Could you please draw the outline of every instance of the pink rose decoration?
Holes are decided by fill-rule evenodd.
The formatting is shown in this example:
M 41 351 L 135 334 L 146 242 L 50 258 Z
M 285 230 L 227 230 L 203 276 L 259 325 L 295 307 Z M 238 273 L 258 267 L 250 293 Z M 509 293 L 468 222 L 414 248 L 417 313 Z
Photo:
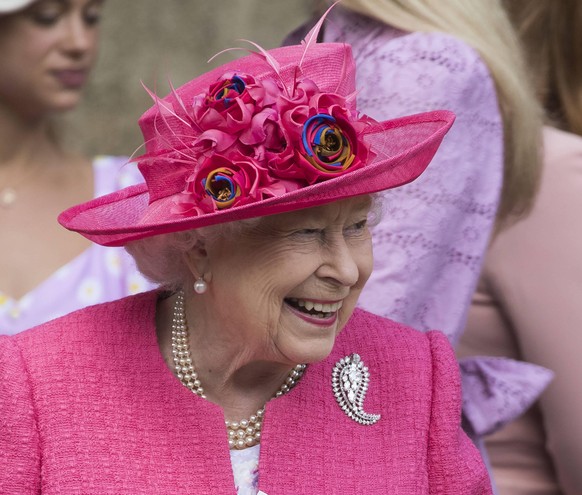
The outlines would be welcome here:
M 261 175 L 266 176 L 267 172 L 257 166 L 249 160 L 242 156 L 234 161 L 222 155 L 214 155 L 205 160 L 200 169 L 192 179 L 193 191 L 202 201 L 212 211 L 246 203 L 257 200 L 260 196 L 259 187 L 261 183 Z
M 194 141 L 192 145 L 192 150 L 196 153 L 207 157 L 215 153 L 223 153 L 235 144 L 237 139 L 236 136 L 216 129 L 210 129 L 200 134 Z
M 242 144 L 250 147 L 254 147 L 253 157 L 261 162 L 265 160 L 266 154 L 269 152 L 281 153 L 286 147 L 287 143 L 281 129 L 279 122 L 277 111 L 273 108 L 266 108 L 255 115 L 252 120 L 250 127 L 240 135 L 239 139 Z
M 242 205 L 279 195 L 298 189 L 300 185 L 292 181 L 280 180 L 274 180 L 269 174 L 267 169 L 259 166 L 250 158 L 238 154 L 233 160 L 222 155 L 213 155 L 203 161 L 199 169 L 187 179 L 187 185 L 173 211 L 183 215 L 197 215 Z
M 187 178 L 185 188 L 173 207 L 173 212 L 182 215 L 198 215 L 239 206 L 277 196 L 342 174 L 362 166 L 370 157 L 369 145 L 359 137 L 368 123 L 368 119 L 360 119 L 351 108 L 346 99 L 335 94 L 321 93 L 314 82 L 307 80 L 298 81 L 292 91 L 284 90 L 278 80 L 271 78 L 257 82 L 252 76 L 237 74 L 226 74 L 208 89 L 208 93 L 197 96 L 193 102 L 191 113 L 194 127 L 198 129 L 197 137 L 191 142 L 190 149 L 196 162 L 193 173 Z
M 338 123 L 335 118 L 327 114 L 317 114 L 306 121 L 303 129 L 299 155 L 304 157 L 307 162 L 320 171 L 335 174 L 345 171 L 351 166 L 355 158 L 353 144 L 355 136 L 351 127 L 344 122 L 343 126 Z
M 203 130 L 216 129 L 227 132 L 236 133 L 248 127 L 254 113 L 257 101 L 255 99 L 263 96 L 264 90 L 260 89 L 250 90 L 249 86 L 255 85 L 254 79 L 250 76 L 236 75 L 226 76 L 210 87 L 208 93 L 195 97 L 192 104 L 192 118 Z
M 319 92 L 319 89 L 315 83 L 307 78 L 298 82 L 295 86 L 291 95 L 280 92 L 278 97 L 277 106 L 281 115 L 300 106 L 307 106 L 311 98 Z
M 273 175 L 298 180 L 302 179 L 311 184 L 337 176 L 361 166 L 369 159 L 369 145 L 357 136 L 369 122 L 365 119 L 360 120 L 348 110 L 345 99 L 335 94 L 315 94 L 305 105 L 289 109 L 281 118 L 281 123 L 288 146 L 282 153 L 269 155 L 269 165 L 273 170 Z

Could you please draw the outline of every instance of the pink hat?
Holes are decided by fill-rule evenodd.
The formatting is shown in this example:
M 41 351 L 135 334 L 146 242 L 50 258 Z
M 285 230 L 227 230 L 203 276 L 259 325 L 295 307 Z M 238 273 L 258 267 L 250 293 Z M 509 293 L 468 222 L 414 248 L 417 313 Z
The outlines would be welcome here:
M 70 208 L 58 217 L 62 225 L 102 245 L 117 246 L 144 237 L 311 207 L 359 195 L 373 193 L 411 182 L 424 171 L 454 120 L 454 115 L 447 111 L 434 111 L 379 123 L 355 112 L 355 66 L 350 47 L 344 44 L 305 44 L 266 51 L 261 49 L 200 76 L 161 99 L 154 96 L 155 104 L 138 121 L 144 136 L 146 153 L 136 159 L 145 182 Z

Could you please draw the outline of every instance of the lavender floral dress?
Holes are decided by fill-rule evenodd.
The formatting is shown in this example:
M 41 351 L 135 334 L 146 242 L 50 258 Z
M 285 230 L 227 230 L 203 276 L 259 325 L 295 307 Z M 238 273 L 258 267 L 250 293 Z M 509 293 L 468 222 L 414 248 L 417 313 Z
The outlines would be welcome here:
M 86 306 L 116 299 L 152 288 L 152 284 L 146 281 L 136 269 L 132 259 L 123 248 L 110 248 L 93 244 L 85 251 L 55 272 L 47 279 L 24 296 L 17 300 L 0 290 L 0 334 L 13 334 Z M 126 157 L 99 156 L 93 162 L 95 196 L 100 196 L 143 180 L 135 164 L 126 164 Z

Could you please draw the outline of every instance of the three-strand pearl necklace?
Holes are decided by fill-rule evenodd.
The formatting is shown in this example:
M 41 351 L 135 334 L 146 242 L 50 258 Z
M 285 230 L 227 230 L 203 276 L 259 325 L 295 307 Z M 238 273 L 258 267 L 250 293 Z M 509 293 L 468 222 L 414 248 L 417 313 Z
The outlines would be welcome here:
M 171 344 L 176 375 L 183 385 L 202 398 L 206 398 L 201 382 L 193 364 L 189 346 L 188 329 L 185 312 L 183 291 L 178 291 L 173 313 Z M 263 416 L 265 411 L 263 406 L 254 415 L 239 421 L 225 421 L 230 449 L 241 449 L 255 445 L 260 442 Z M 306 364 L 298 364 L 291 370 L 285 381 L 273 396 L 273 398 L 286 394 L 302 376 L 306 367 Z

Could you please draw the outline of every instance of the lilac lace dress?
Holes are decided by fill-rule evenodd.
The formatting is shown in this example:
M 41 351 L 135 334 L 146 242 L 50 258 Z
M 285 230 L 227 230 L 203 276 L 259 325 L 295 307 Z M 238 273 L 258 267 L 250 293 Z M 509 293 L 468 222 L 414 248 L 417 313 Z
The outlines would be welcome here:
M 451 109 L 457 116 L 455 123 L 425 173 L 413 183 L 384 193 L 384 213 L 381 221 L 373 230 L 375 264 L 373 273 L 360 298 L 361 307 L 421 330 L 441 329 L 455 345 L 465 326 L 467 314 L 493 227 L 501 189 L 503 168 L 503 127 L 493 82 L 486 66 L 477 53 L 462 41 L 442 33 L 404 32 L 336 6 L 326 22 L 324 42 L 348 42 L 352 47 L 357 66 L 358 107 L 362 112 L 380 120 L 436 109 Z M 551 374 L 543 368 L 507 359 L 481 357 L 461 360 L 464 400 L 464 413 L 468 431 L 479 444 L 481 437 L 523 413 L 535 400 L 547 384 Z M 286 43 L 297 43 L 309 29 L 309 24 L 291 34 Z
M 151 288 L 152 284 L 146 281 L 136 269 L 132 259 L 123 248 L 109 248 L 93 244 L 86 250 L 55 272 L 47 279 L 24 296 L 17 300 L 0 290 L 0 334 L 13 334 L 86 306 L 116 299 Z M 143 180 L 134 164 L 126 164 L 126 157 L 99 156 L 93 162 L 95 196 L 100 196 Z

